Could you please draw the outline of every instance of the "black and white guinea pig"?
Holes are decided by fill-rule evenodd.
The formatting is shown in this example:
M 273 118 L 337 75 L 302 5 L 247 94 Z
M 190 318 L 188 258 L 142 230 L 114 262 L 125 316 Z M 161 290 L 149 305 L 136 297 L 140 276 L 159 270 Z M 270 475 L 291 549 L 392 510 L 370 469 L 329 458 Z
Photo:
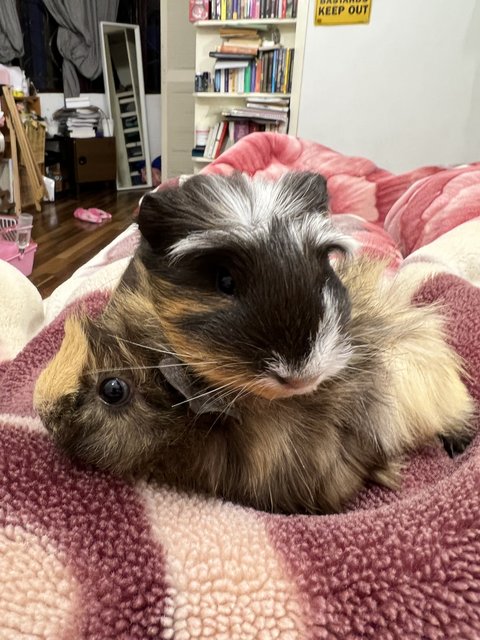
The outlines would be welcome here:
M 451 451 L 460 452 L 469 440 L 473 403 L 461 379 L 462 364 L 446 342 L 438 309 L 414 306 L 393 280 L 382 278 L 385 265 L 366 258 L 351 257 L 352 240 L 335 229 L 329 217 L 326 182 L 318 173 L 289 173 L 272 182 L 236 174 L 229 176 L 196 175 L 180 186 L 145 195 L 138 215 L 141 243 L 104 312 L 97 320 L 78 315 L 68 319 L 62 348 L 41 375 L 36 386 L 35 403 L 42 420 L 60 447 L 76 458 L 127 477 L 146 476 L 185 490 L 203 492 L 268 511 L 314 513 L 339 511 L 369 480 L 394 488 L 399 480 L 399 463 L 406 452 L 440 438 Z

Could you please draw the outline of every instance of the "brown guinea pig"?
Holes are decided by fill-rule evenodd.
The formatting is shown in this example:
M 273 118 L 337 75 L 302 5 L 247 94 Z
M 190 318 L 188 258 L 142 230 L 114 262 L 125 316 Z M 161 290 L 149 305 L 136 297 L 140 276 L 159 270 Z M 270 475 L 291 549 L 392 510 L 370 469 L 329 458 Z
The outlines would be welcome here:
M 265 510 L 292 513 L 339 511 L 369 480 L 394 488 L 399 481 L 399 462 L 407 451 L 439 438 L 454 452 L 461 451 L 469 439 L 473 403 L 461 379 L 461 362 L 446 342 L 437 308 L 413 306 L 393 279 L 384 278 L 384 265 L 367 258 L 351 257 L 352 240 L 335 229 L 329 216 L 325 179 L 314 173 L 288 173 L 274 183 L 244 176 L 194 176 L 179 187 L 165 189 L 144 197 L 137 220 L 143 240 L 100 318 L 70 317 L 61 349 L 38 379 L 34 400 L 39 413 L 58 445 L 76 458 L 127 477 L 146 476 L 188 491 L 199 491 Z

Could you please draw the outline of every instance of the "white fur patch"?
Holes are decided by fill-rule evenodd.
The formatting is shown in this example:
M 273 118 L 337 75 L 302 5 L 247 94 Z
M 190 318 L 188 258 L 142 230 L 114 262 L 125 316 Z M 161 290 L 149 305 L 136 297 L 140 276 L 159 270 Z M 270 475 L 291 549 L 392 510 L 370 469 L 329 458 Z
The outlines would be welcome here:
M 281 219 L 288 222 L 287 229 L 294 244 L 302 250 L 307 245 L 322 248 L 329 245 L 335 245 L 349 255 L 358 247 L 354 239 L 344 234 L 334 226 L 328 212 L 308 209 L 309 199 L 304 192 L 294 192 L 291 188 L 287 188 L 282 180 L 275 181 L 244 177 L 241 187 L 218 176 L 210 176 L 211 181 L 202 185 L 203 195 L 209 200 L 216 211 L 219 229 L 193 233 L 177 242 L 170 248 L 169 255 L 173 261 L 192 251 L 203 250 L 218 246 L 227 237 L 236 237 L 243 241 L 255 242 L 255 238 L 269 236 L 272 220 Z
M 323 381 L 337 376 L 348 364 L 353 354 L 352 348 L 349 342 L 341 333 L 338 320 L 338 308 L 337 303 L 329 290 L 325 288 L 323 294 L 325 313 L 324 318 L 320 323 L 318 332 L 309 355 L 301 366 L 293 367 L 280 356 L 269 366 L 269 370 L 283 378 L 305 379 L 305 385 L 289 395 L 313 392 Z M 282 384 L 271 380 L 276 386 Z

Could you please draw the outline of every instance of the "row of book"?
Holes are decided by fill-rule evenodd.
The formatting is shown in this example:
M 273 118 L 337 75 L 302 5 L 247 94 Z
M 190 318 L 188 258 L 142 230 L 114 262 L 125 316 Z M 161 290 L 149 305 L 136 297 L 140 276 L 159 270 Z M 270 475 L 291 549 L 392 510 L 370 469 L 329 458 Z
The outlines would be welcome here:
M 210 0 L 209 5 L 209 15 L 211 20 L 248 19 L 289 19 L 297 17 L 298 0 Z
M 263 97 L 259 96 L 247 100 L 245 106 L 232 106 L 222 111 L 222 119 L 208 128 L 205 144 L 194 148 L 191 154 L 197 157 L 202 156 L 209 159 L 216 159 L 224 150 L 244 136 L 254 131 L 271 131 L 281 133 L 287 133 L 289 120 L 289 99 L 278 97 Z
M 217 59 L 214 68 L 214 92 L 237 93 L 264 92 L 269 93 L 290 93 L 294 55 L 294 48 L 279 47 L 268 51 L 260 51 L 257 58 L 247 59 Z
M 205 146 L 199 147 L 195 147 L 192 152 L 193 157 L 203 157 L 209 160 L 216 159 L 227 149 L 243 137 L 251 133 L 261 131 L 266 131 L 284 133 L 287 127 L 283 121 L 263 119 L 254 119 L 250 118 L 252 110 L 242 110 L 238 109 L 234 111 L 244 111 L 248 114 L 243 117 L 239 115 L 233 115 L 233 111 L 224 116 L 226 118 L 214 124 L 209 130 Z

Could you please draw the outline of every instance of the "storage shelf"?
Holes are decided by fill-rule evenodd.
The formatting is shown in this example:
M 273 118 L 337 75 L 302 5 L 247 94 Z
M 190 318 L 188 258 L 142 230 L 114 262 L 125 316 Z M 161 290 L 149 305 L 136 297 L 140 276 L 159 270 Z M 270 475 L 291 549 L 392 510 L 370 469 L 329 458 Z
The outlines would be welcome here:
M 213 158 L 208 158 L 201 156 L 192 156 L 192 161 L 195 162 L 206 164 L 207 164 L 213 161 L 215 159 Z
M 290 98 L 292 94 L 288 93 L 276 93 L 254 92 L 239 93 L 237 92 L 196 92 L 192 95 L 197 98 L 213 99 L 220 98 L 246 98 L 250 99 L 259 98 Z
M 195 22 L 193 26 L 201 28 L 217 28 L 221 26 L 253 27 L 255 25 L 295 25 L 298 19 L 294 18 L 269 18 L 265 19 L 255 18 L 248 18 L 243 19 L 215 20 L 204 20 Z

